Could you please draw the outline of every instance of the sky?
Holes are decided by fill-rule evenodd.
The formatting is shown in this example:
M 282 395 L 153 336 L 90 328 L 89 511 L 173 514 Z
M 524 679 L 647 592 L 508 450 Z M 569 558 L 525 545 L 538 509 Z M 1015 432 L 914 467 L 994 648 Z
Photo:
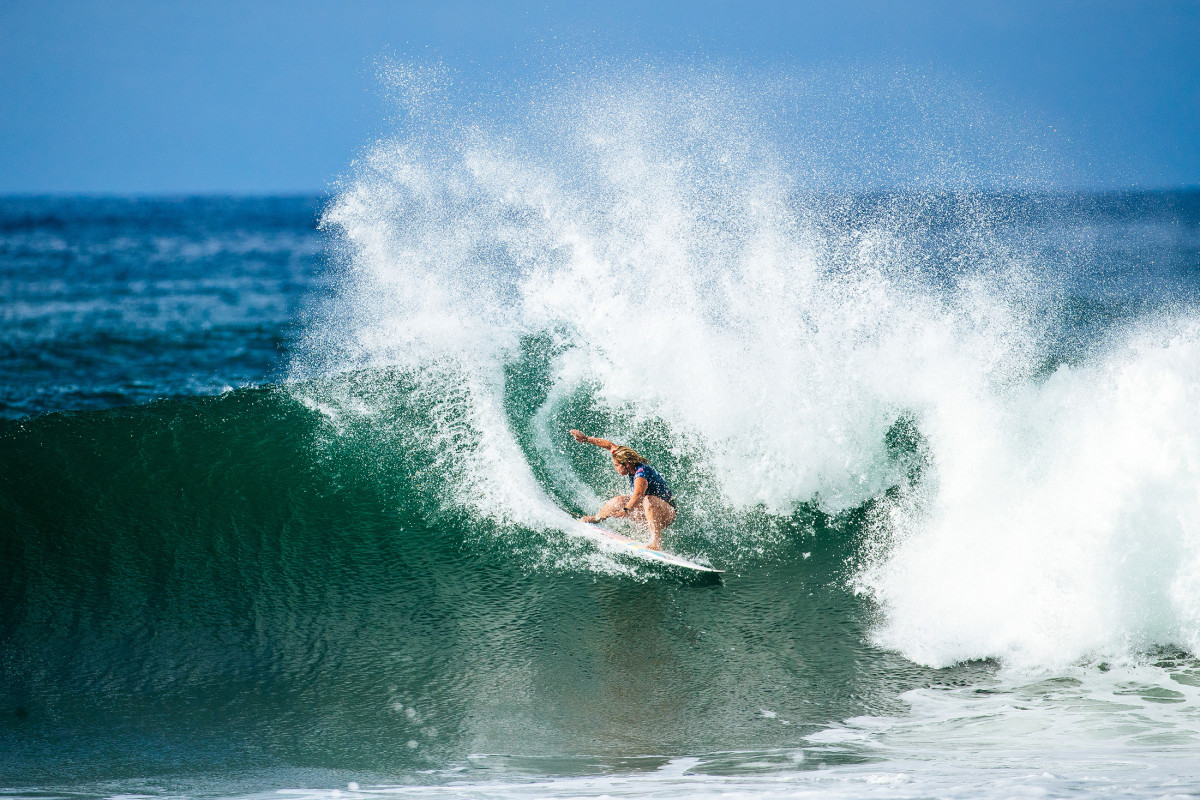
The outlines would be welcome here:
M 1200 185 L 1200 0 L 944 2 L 940 0 L 812 2 L 606 0 L 602 2 L 338 2 L 215 0 L 199 2 L 0 0 L 0 193 L 255 194 L 325 192 L 366 146 L 387 133 L 396 119 L 376 76 L 382 59 L 438 61 L 452 71 L 462 92 L 492 98 L 556 73 L 586 71 L 588 63 L 723 64 L 749 75 L 757 71 L 817 76 L 850 70 L 879 75 L 892 71 L 933 75 L 1030 127 L 1053 133 L 1053 146 L 1065 164 L 1064 188 L 1162 188 Z

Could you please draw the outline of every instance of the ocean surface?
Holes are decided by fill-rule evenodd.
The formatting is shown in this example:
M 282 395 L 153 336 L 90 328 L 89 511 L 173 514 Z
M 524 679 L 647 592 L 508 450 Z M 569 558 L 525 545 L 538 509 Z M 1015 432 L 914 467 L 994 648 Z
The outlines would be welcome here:
M 602 126 L 549 156 L 478 131 L 381 141 L 327 197 L 5 197 L 0 206 L 0 798 L 660 797 L 1165 797 L 1200 792 L 1200 192 L 975 191 L 927 187 L 888 192 L 807 188 L 755 158 L 743 138 L 687 133 L 667 146 Z M 681 508 L 665 547 L 727 570 L 707 581 L 621 556 L 564 533 L 566 514 L 587 512 L 623 485 L 601 452 L 570 441 L 570 427 L 634 446 L 672 483 Z

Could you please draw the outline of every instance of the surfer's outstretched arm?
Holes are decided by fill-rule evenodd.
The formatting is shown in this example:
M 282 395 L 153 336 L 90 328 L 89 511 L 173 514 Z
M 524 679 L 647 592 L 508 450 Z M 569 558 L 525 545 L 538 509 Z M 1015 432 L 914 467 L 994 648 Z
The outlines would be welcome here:
M 572 429 L 568 432 L 578 442 L 591 444 L 611 451 L 616 445 L 610 441 L 595 437 L 591 437 L 584 434 L 581 431 Z

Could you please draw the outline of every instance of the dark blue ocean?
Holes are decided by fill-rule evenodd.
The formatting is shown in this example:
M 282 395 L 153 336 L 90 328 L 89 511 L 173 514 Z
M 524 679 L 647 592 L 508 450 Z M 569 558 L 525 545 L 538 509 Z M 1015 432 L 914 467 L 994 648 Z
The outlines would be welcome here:
M 53 411 L 93 409 L 142 404 L 156 399 L 212 394 L 277 378 L 303 308 L 303 298 L 325 285 L 323 239 L 315 228 L 322 200 L 315 197 L 243 198 L 205 197 L 157 198 L 7 197 L 0 200 L 3 349 L 0 414 L 10 419 Z
M 230 797 L 1162 797 L 1200 793 L 1200 192 L 979 191 L 930 186 L 885 192 L 807 187 L 747 156 L 753 145 L 711 133 L 653 148 L 627 130 L 597 124 L 550 157 L 476 131 L 381 142 L 325 197 L 5 197 L 0 203 L 0 794 L 5 798 Z M 623 487 L 604 457 L 568 438 L 571 427 L 636 447 L 670 482 L 680 506 L 664 547 L 727 570 L 714 582 L 627 558 L 569 533 L 569 522 Z

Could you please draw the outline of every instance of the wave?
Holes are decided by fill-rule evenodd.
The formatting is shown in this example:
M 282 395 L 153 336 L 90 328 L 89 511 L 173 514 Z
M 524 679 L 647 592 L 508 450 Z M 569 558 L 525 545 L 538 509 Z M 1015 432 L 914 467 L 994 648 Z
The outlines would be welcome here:
M 995 131 L 960 152 L 935 190 L 832 192 L 812 179 L 845 162 L 845 144 L 795 147 L 796 126 L 769 122 L 814 100 L 805 87 L 761 87 L 642 74 L 557 91 L 524 122 L 484 125 L 423 107 L 405 131 L 370 148 L 325 213 L 322 223 L 340 252 L 341 285 L 292 367 L 296 379 L 384 368 L 418 374 L 431 398 L 446 393 L 445 414 L 413 439 L 452 480 L 449 505 L 500 524 L 545 528 L 554 507 L 591 508 L 605 495 L 602 471 L 562 435 L 576 426 L 631 444 L 681 483 L 692 532 L 679 535 L 683 547 L 718 558 L 771 551 L 796 511 L 870 517 L 850 585 L 877 604 L 876 642 L 930 666 L 997 656 L 1013 664 L 1046 665 L 1169 643 L 1195 648 L 1200 631 L 1194 607 L 1196 442 L 1187 410 L 1196 385 L 1191 307 L 1160 313 L 1161 296 L 1121 314 L 1095 275 L 1102 267 L 1052 198 L 972 190 L 1009 152 Z M 386 396 L 368 388 L 333 402 L 309 398 L 335 417 L 386 413 Z M 935 156 L 945 142 L 912 130 L 889 151 Z M 924 110 L 942 127 L 966 121 L 950 102 Z M 511 407 L 513 379 L 524 384 L 520 410 Z
M 947 664 L 971 658 L 996 657 L 1019 666 L 1061 666 L 1074 660 L 1144 652 L 1164 643 L 1200 648 L 1200 508 L 1197 490 L 1200 438 L 1193 414 L 1200 386 L 1200 327 L 1193 317 L 1150 320 L 1114 335 L 1100 353 L 1082 363 L 1061 366 L 1043 380 L 972 399 L 972 404 L 925 415 L 921 430 L 937 464 L 937 478 L 891 509 L 856 585 L 882 602 L 887 618 L 878 631 L 879 640 L 924 663 Z
M 335 258 L 334 289 L 308 317 L 285 383 L 219 395 L 0 422 L 0 703 L 0 750 L 24 776 L 144 774 L 145 765 L 205 773 L 266 767 L 399 771 L 464 764 L 472 753 L 621 756 L 781 748 L 844 719 L 900 713 L 902 692 L 942 681 L 970 683 L 1002 663 L 1037 670 L 1086 659 L 1141 659 L 1168 646 L 1200 647 L 1200 535 L 1195 528 L 1200 442 L 1190 415 L 1200 383 L 1200 324 L 1194 307 L 1122 271 L 1122 297 L 1106 295 L 1096 254 L 1076 247 L 1080 230 L 1052 199 L 939 186 L 905 192 L 832 191 L 803 177 L 824 167 L 811 146 L 803 162 L 768 122 L 777 99 L 724 84 L 636 77 L 535 98 L 530 119 L 484 125 L 423 107 L 405 131 L 367 151 L 323 215 Z M 667 547 L 728 569 L 725 585 L 696 585 L 605 554 L 558 531 L 565 514 L 587 511 L 622 486 L 603 457 L 567 438 L 575 427 L 635 446 L 670 480 L 681 507 Z
M 223 395 L 101 411 L 61 413 L 5 424 L 0 437 L 0 743 L 6 773 L 29 781 L 114 780 L 162 771 L 217 776 L 265 767 L 397 772 L 461 762 L 475 752 L 606 753 L 724 749 L 752 739 L 764 746 L 847 715 L 895 708 L 895 689 L 915 680 L 896 659 L 884 659 L 859 672 L 849 695 L 843 682 L 801 680 L 804 664 L 828 664 L 832 673 L 865 656 L 862 605 L 838 587 L 850 522 L 798 517 L 778 531 L 791 545 L 767 560 L 751 554 L 736 562 L 753 568 L 733 593 L 617 560 L 555 531 L 492 521 L 452 501 L 460 490 L 435 453 L 413 443 L 453 418 L 445 395 L 426 403 L 429 386 L 401 373 L 348 375 L 323 386 L 380 400 L 388 417 L 340 417 L 293 399 L 297 387 L 234 390 Z M 763 706 L 777 709 L 788 724 L 758 722 Z M 669 734 L 654 723 L 665 713 L 682 723 Z M 715 724 L 709 712 L 718 697 L 727 721 Z M 790 645 L 799 630 L 806 638 L 803 657 Z M 635 705 L 620 701 L 631 685 L 640 687 Z M 627 709 L 616 717 L 598 711 L 619 702 Z M 703 531 L 691 527 L 684 535 L 703 543 Z M 777 580 L 795 588 L 781 600 Z

